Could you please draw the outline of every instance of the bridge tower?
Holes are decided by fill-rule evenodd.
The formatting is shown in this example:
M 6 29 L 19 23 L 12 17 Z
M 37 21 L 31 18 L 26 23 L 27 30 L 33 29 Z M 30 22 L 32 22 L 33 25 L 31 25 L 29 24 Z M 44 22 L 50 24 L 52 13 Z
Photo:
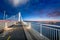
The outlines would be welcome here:
M 21 13 L 19 11 L 18 16 L 18 21 L 20 22 L 21 17 Z
M 22 15 L 21 17 L 21 12 L 19 12 L 18 15 L 18 22 L 23 22 Z

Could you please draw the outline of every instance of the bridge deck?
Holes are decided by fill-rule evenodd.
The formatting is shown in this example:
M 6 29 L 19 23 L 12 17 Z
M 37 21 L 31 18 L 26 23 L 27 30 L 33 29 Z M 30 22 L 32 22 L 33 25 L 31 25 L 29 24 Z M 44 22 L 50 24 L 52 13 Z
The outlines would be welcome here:
M 9 40 L 7 39 L 12 40 L 27 40 L 27 39 L 22 26 L 16 25 L 12 27 L 16 28 L 15 27 L 17 28 L 13 30 L 13 31 L 8 33 L 5 37 L 1 38 L 0 39 L 1 40 Z
M 12 30 L 6 31 L 4 31 L 6 32 L 2 34 L 4 37 L 0 37 L 0 40 L 1 40 L 48 40 L 44 38 L 42 39 L 41 38 L 40 36 L 36 36 L 39 34 L 31 29 L 32 30 L 27 30 L 25 27 L 27 26 L 22 25 L 19 23 L 20 24 L 14 25 L 8 27 L 13 29 Z M 3 35 L 3 34 L 4 34 L 5 35 Z

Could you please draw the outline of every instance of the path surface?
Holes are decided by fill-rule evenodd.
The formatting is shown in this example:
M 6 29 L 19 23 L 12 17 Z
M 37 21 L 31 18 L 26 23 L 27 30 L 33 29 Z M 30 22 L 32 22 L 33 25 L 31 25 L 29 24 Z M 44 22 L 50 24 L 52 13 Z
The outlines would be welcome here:
M 23 27 L 19 25 L 16 25 L 12 27 L 17 28 L 15 29 L 11 32 L 7 34 L 4 38 L 0 38 L 0 40 L 27 40 Z

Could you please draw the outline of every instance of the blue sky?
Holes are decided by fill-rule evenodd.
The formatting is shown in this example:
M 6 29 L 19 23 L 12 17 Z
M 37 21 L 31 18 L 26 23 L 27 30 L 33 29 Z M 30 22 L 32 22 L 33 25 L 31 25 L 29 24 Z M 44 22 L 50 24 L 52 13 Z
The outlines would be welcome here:
M 19 4 L 14 6 L 13 2 L 12 1 L 9 2 L 8 0 L 0 0 L 0 19 L 2 19 L 3 18 L 3 14 L 5 9 L 7 15 L 8 15 L 9 18 L 11 16 L 19 13 L 20 11 L 22 15 L 22 17 L 24 20 L 53 20 L 56 19 L 56 20 L 60 20 L 60 0 L 26 0 L 24 1 L 24 0 L 21 1 L 21 3 L 19 2 Z M 25 2 L 26 1 L 26 2 Z

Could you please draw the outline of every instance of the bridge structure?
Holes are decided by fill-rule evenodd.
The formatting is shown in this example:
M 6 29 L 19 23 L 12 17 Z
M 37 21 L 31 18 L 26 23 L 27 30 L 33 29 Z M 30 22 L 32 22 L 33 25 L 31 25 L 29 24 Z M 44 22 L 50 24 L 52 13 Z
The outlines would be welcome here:
M 60 28 L 59 30 L 60 26 L 53 25 L 47 24 L 43 24 L 39 23 L 39 28 L 38 25 L 36 23 L 36 28 L 38 28 L 36 31 L 32 26 L 32 23 L 31 22 L 27 22 L 23 20 L 20 12 L 19 13 L 15 15 L 10 17 L 11 18 L 6 18 L 6 20 L 2 20 L 4 21 L 0 23 L 1 29 L 5 30 L 3 31 L 4 32 L 0 34 L 0 40 L 60 40 L 60 36 L 59 32 L 60 34 Z M 39 29 L 39 33 L 37 30 Z M 51 27 L 50 28 L 50 26 L 51 26 Z

